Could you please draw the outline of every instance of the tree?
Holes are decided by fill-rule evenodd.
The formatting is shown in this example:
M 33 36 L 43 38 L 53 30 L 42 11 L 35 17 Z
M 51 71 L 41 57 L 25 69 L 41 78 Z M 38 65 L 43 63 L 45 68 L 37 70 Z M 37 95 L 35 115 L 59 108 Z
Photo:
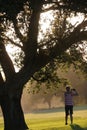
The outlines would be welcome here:
M 69 14 L 73 11 L 73 13 L 79 12 L 87 14 L 87 2 L 81 2 L 70 0 L 71 1 L 65 0 L 56 1 L 48 0 L 19 0 L 21 1 L 15 0 L 0 0 L 0 53 L 0 64 L 1 68 L 0 75 L 0 103 L 3 114 L 4 120 L 4 130 L 24 130 L 28 129 L 27 125 L 26 124 L 21 106 L 21 99 L 22 93 L 25 83 L 29 81 L 33 75 L 50 62 L 55 58 L 58 57 L 56 56 L 61 57 L 63 53 L 73 45 L 77 44 L 82 41 L 86 41 L 87 39 L 87 31 L 86 29 L 87 21 L 86 19 L 82 21 L 83 22 L 74 27 L 73 31 L 67 32 L 67 34 L 69 34 L 62 38 L 60 37 L 49 37 L 51 38 L 44 41 L 44 40 L 39 42 L 38 39 L 40 14 L 49 10 L 66 10 L 70 13 Z M 21 49 L 18 52 L 17 50 L 15 62 L 16 64 L 16 61 L 19 66 L 21 62 L 20 70 L 16 73 L 14 63 L 10 57 L 6 49 L 6 45 L 9 45 L 7 44 L 11 44 Z M 4 79 L 2 75 L 2 74 L 2 70 L 4 74 Z M 8 33 L 10 29 L 10 35 L 9 37 Z M 49 4 L 49 6 L 45 5 Z

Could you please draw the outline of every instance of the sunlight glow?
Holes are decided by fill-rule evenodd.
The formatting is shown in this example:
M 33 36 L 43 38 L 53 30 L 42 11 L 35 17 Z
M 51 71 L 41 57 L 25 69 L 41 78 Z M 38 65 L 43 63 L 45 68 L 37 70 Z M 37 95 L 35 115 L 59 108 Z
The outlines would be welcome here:
M 48 31 L 51 33 L 52 31 L 51 24 L 54 19 L 53 12 L 54 11 L 49 11 L 45 13 L 42 13 L 40 17 L 40 22 L 39 23 L 41 28 L 41 32 L 39 32 L 39 38 L 40 40 L 44 38 L 43 35 L 44 34 Z
M 16 51 L 15 47 L 12 47 L 9 43 L 7 46 L 6 44 L 6 49 L 9 54 L 13 53 L 13 51 Z
M 39 24 L 40 26 L 39 25 L 40 31 L 39 32 L 38 41 L 43 40 L 44 36 L 44 34 L 47 34 L 45 33 L 50 32 L 51 35 L 52 29 L 52 24 L 54 23 L 52 23 L 54 20 L 55 19 L 53 11 L 51 11 L 53 10 L 49 11 L 45 13 L 41 13 L 40 18 Z M 73 26 L 76 26 L 84 20 L 84 16 L 79 13 L 78 16 L 74 16 L 74 14 L 71 15 L 73 16 L 67 19 Z M 9 54 L 9 55 L 11 58 L 14 64 L 14 58 L 13 54 L 17 51 L 19 50 L 20 52 L 20 48 L 14 46 L 10 44 L 8 44 L 7 46 L 6 44 L 6 49 Z M 11 28 L 11 29 L 7 31 L 7 35 L 9 38 L 9 36 L 16 42 L 21 44 L 19 39 L 16 38 L 15 33 L 13 37 L 12 32 L 14 33 L 14 29 Z M 17 67 L 16 70 L 17 71 L 18 71 Z
M 51 23 L 54 19 L 52 11 L 47 11 L 49 12 L 43 13 L 41 15 L 41 19 L 40 23 L 41 25 L 41 29 L 44 31 L 42 32 L 46 32 L 47 28 L 48 30 L 49 28 L 51 24 Z
M 17 71 L 18 73 L 19 69 L 15 64 L 15 53 L 20 51 L 20 48 L 17 47 L 10 44 L 6 45 L 6 50 L 8 53 L 14 65 L 16 73 Z
M 73 16 L 69 18 L 68 17 L 68 21 L 73 25 L 77 24 L 75 25 L 77 25 L 83 21 L 84 19 L 84 15 L 82 15 L 79 13 L 78 12 L 78 16 L 71 15 Z

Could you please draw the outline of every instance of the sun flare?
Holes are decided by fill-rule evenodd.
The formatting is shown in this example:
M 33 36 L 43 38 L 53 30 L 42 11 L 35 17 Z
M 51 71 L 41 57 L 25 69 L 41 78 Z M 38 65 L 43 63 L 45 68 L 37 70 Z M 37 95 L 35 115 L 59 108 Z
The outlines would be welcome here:
M 52 11 L 47 11 L 49 12 L 43 13 L 41 14 L 41 18 L 40 22 L 41 28 L 43 31 L 43 32 L 47 32 L 45 31 L 51 26 L 51 22 L 55 19 L 54 18 Z

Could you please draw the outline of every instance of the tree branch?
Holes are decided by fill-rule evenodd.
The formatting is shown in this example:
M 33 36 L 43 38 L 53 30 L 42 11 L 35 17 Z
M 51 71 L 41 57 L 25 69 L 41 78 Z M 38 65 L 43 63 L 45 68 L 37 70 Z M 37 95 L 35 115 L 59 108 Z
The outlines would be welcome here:
M 31 15 L 29 28 L 28 37 L 27 35 L 28 38 L 25 44 L 23 45 L 25 54 L 25 64 L 26 66 L 27 62 L 30 62 L 32 65 L 31 61 L 33 61 L 32 58 L 33 60 L 37 52 L 37 46 L 38 32 L 39 22 L 40 14 L 42 6 L 40 5 L 41 6 L 37 5 L 37 8 L 34 8 Z
M 68 0 L 64 1 L 66 0 L 61 1 L 55 0 L 48 0 L 43 2 L 45 3 L 43 4 L 55 4 L 49 9 L 55 10 L 62 9 L 76 12 L 85 13 L 86 15 L 87 11 L 87 1 L 85 0 L 83 4 L 83 1 L 74 0 L 76 1 L 70 0 L 71 1 Z
M 0 84 L 3 84 L 4 82 L 1 72 L 0 73 Z M 1 87 L 1 86 L 0 85 L 0 87 Z
M 72 45 L 84 40 L 87 40 L 87 31 L 81 31 L 81 32 L 77 29 L 70 33 L 70 35 L 67 35 L 69 36 L 65 38 L 60 40 L 58 38 L 58 43 L 54 44 L 56 45 L 54 46 L 53 47 L 49 49 L 49 54 L 44 52 L 45 51 L 42 51 L 39 53 L 38 54 L 35 58 L 35 60 L 33 60 L 33 62 L 32 66 L 29 67 L 29 61 L 26 67 L 26 69 L 24 68 L 20 69 L 22 70 L 16 75 L 20 78 L 17 78 L 19 81 L 22 77 L 22 81 L 21 79 L 20 84 L 24 84 L 31 78 L 34 73 L 38 71 L 43 67 L 50 62 L 55 58 L 58 56 L 59 56 L 72 46 Z M 22 85 L 21 87 L 23 87 Z
M 4 38 L 9 41 L 14 45 L 22 49 L 23 49 L 23 47 L 15 42 L 11 39 L 5 35 L 4 34 Z
M 14 25 L 15 32 L 17 36 L 20 40 L 23 44 L 24 43 L 24 39 L 18 27 L 17 26 L 17 20 L 15 19 L 13 20 L 11 21 L 13 21 L 13 25 Z
M 12 62 L 9 56 L 6 51 L 5 47 L 1 42 L 0 44 L 0 62 L 6 77 L 5 76 L 6 80 L 7 80 L 11 79 L 15 72 L 15 70 Z

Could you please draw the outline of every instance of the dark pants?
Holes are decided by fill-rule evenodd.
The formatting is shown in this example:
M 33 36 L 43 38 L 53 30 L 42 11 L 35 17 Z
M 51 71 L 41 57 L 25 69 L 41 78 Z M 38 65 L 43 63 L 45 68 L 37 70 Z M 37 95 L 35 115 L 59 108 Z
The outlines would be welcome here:
M 73 106 L 71 105 L 66 105 L 65 107 L 65 111 L 66 115 L 70 115 L 68 114 L 72 115 L 73 113 Z

